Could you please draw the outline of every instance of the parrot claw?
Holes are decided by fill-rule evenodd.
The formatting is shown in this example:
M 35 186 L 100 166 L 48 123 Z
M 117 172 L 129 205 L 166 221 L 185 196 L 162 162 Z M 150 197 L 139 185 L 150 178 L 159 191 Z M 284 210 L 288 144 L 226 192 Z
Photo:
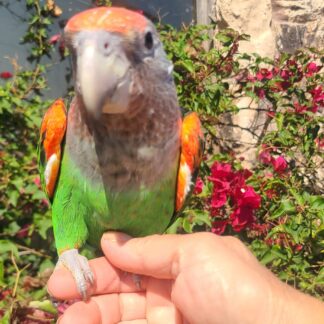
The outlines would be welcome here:
M 125 272 L 124 273 L 125 276 L 130 276 L 132 280 L 135 285 L 137 290 L 140 291 L 142 290 L 141 277 L 141 275 L 133 273 Z
M 137 289 L 140 290 L 142 289 L 141 284 L 141 276 L 137 274 L 132 274 L 132 278 L 134 283 L 135 283 Z
M 78 291 L 84 301 L 88 300 L 90 296 L 89 292 L 89 288 L 94 285 L 94 276 L 92 271 L 89 265 L 87 258 L 79 254 L 77 249 L 71 249 L 62 253 L 59 258 L 57 265 L 62 264 L 70 271 L 73 276 L 75 280 Z

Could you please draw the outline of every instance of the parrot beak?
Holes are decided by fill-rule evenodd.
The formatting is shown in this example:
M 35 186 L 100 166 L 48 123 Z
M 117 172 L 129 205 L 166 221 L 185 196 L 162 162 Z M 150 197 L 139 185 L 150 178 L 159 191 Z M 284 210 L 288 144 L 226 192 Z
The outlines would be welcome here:
M 98 33 L 88 31 L 78 37 L 77 48 L 76 88 L 77 92 L 82 96 L 85 107 L 88 113 L 98 119 L 102 113 L 116 114 L 125 112 L 128 108 L 129 103 L 131 80 L 131 69 L 130 63 L 122 47 L 122 40 L 120 36 L 106 32 Z

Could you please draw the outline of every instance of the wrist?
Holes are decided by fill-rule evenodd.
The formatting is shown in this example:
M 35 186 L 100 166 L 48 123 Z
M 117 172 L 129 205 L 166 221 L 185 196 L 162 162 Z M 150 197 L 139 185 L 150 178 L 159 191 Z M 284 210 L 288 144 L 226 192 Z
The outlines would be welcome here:
M 299 291 L 278 280 L 278 283 L 274 289 L 273 293 L 272 302 L 272 313 L 273 311 L 272 323 L 298 324 L 319 323 L 323 323 L 324 315 L 324 304 L 318 300 Z

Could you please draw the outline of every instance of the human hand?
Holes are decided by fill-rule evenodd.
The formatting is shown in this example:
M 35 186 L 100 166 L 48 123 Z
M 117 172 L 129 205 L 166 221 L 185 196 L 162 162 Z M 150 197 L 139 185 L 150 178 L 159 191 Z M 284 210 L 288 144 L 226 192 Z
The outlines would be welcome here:
M 108 233 L 103 236 L 101 244 L 105 256 L 89 261 L 95 277 L 95 287 L 91 299 L 87 302 L 79 301 L 68 308 L 58 323 L 71 323 L 181 323 L 185 322 L 194 323 L 307 323 L 313 318 L 312 323 L 317 323 L 323 314 L 323 305 L 314 299 L 298 292 L 282 283 L 269 271 L 263 267 L 240 241 L 232 237 L 221 237 L 208 233 L 201 233 L 189 235 L 157 235 L 133 239 L 121 233 Z M 48 292 L 58 299 L 74 299 L 79 297 L 73 278 L 64 267 L 55 271 L 48 282 Z M 141 288 L 137 287 L 130 273 L 141 274 Z M 294 319 L 290 318 L 293 313 Z

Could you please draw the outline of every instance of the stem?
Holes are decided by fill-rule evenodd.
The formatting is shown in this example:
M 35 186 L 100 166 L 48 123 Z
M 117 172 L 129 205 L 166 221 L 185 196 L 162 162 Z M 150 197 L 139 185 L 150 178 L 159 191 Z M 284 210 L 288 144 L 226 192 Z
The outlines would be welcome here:
M 34 249 L 26 247 L 22 245 L 18 244 L 15 245 L 18 247 L 18 248 L 27 252 L 29 252 L 29 254 L 34 254 L 42 257 L 49 258 L 50 258 L 50 256 L 44 253 L 38 251 Z M 23 253 L 26 254 L 28 253 Z
M 26 90 L 19 98 L 21 99 L 25 99 L 29 94 L 29 93 L 35 89 L 36 80 L 40 73 L 40 69 L 38 65 L 37 65 L 33 74 L 33 78 L 29 86 Z
M 20 270 L 18 267 L 16 262 L 12 250 L 11 252 L 11 260 L 13 264 L 16 271 L 16 277 L 13 291 L 12 292 L 12 297 L 15 298 L 18 285 L 21 274 L 24 270 L 28 268 L 31 264 L 28 264 L 25 266 Z

